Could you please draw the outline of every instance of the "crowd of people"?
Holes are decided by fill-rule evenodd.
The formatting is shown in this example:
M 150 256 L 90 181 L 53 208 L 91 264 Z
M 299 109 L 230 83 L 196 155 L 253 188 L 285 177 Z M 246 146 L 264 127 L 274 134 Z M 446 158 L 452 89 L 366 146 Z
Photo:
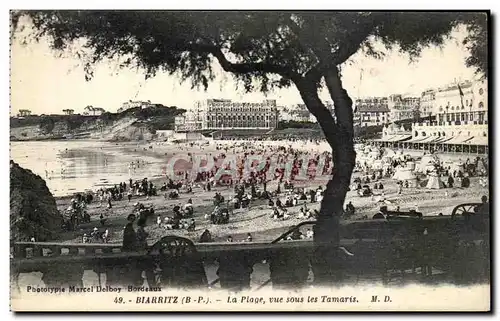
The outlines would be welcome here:
M 129 202 L 136 198 L 147 198 L 157 196 L 160 191 L 167 200 L 183 200 L 185 195 L 193 193 L 195 187 L 207 192 L 214 190 L 214 210 L 199 216 L 211 224 L 228 224 L 231 220 L 235 210 L 250 209 L 255 204 L 266 204 L 271 211 L 269 217 L 274 220 L 286 220 L 292 217 L 306 220 L 317 218 L 319 214 L 317 209 L 308 208 L 308 204 L 321 203 L 324 196 L 323 187 L 309 188 L 294 187 L 294 180 L 296 176 L 303 173 L 302 162 L 310 157 L 305 172 L 307 177 L 311 178 L 318 174 L 327 174 L 331 172 L 332 154 L 327 151 L 311 153 L 310 149 L 285 144 L 281 145 L 239 141 L 232 143 L 216 144 L 209 156 L 213 158 L 214 166 L 211 170 L 200 171 L 194 178 L 190 176 L 189 168 L 177 170 L 177 179 L 166 177 L 166 181 L 159 188 L 146 178 L 134 181 L 130 179 L 128 183 L 122 182 L 110 188 L 101 188 L 96 193 L 77 196 L 72 209 L 72 226 L 91 221 L 85 209 L 90 202 L 97 200 L 100 204 L 105 203 L 107 209 L 113 208 L 113 203 L 125 200 Z M 361 157 L 357 159 L 355 171 L 363 173 L 360 177 L 354 179 L 350 189 L 356 190 L 359 196 L 381 195 L 381 199 L 385 200 L 385 187 L 382 180 L 393 176 L 397 169 L 412 163 L 415 159 L 405 154 L 400 157 L 393 157 L 390 162 L 382 167 L 374 166 Z M 194 215 L 193 199 L 190 195 L 188 200 L 183 204 L 174 205 L 171 213 L 155 213 L 154 209 L 137 202 L 134 205 L 134 214 L 143 227 L 150 218 L 156 219 L 156 225 L 167 230 L 184 230 L 194 232 L 197 226 Z M 440 175 L 446 176 L 446 187 L 470 187 L 470 176 L 484 174 L 481 158 L 471 160 L 466 160 L 464 170 L 453 170 L 442 163 L 437 165 Z M 238 155 L 236 165 L 236 177 L 216 175 L 229 153 Z M 266 161 L 265 166 L 253 166 L 253 171 L 247 172 L 245 165 L 249 158 L 257 155 Z M 180 150 L 192 150 L 197 147 L 201 150 L 206 149 L 206 144 L 189 143 L 178 146 Z M 343 212 L 346 218 L 354 216 L 356 210 L 350 199 Z M 227 199 L 220 193 L 225 189 L 234 188 L 234 196 Z M 401 194 L 404 188 L 409 188 L 408 181 L 399 181 L 397 193 Z M 106 228 L 106 213 L 105 209 L 99 216 L 102 228 Z M 90 233 L 85 235 L 87 241 L 95 243 L 98 239 Z M 377 150 L 376 160 L 384 157 L 384 150 Z M 268 187 L 271 181 L 277 184 L 277 188 L 272 190 Z M 284 164 L 292 164 L 290 169 Z M 317 166 L 324 164 L 323 169 Z M 191 152 L 187 154 L 193 159 Z

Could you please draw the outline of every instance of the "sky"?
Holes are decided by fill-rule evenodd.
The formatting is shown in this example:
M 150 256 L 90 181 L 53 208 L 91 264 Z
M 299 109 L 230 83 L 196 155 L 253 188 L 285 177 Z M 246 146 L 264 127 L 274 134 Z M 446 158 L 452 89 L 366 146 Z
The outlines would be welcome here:
M 118 69 L 114 62 L 99 63 L 96 67 L 93 79 L 89 81 L 85 80 L 83 68 L 75 56 L 57 57 L 56 53 L 51 51 L 46 40 L 26 45 L 22 45 L 16 38 L 11 45 L 11 114 L 15 114 L 21 109 L 29 109 L 34 114 L 61 114 L 63 109 L 73 109 L 80 114 L 87 105 L 103 108 L 108 111 L 115 112 L 123 102 L 130 100 L 151 100 L 151 102 L 188 109 L 192 108 L 195 101 L 212 98 L 224 98 L 239 101 L 256 102 L 265 99 L 277 99 L 278 105 L 290 105 L 302 102 L 299 94 L 295 87 L 274 91 L 265 96 L 260 93 L 245 94 L 242 89 L 237 90 L 231 75 L 222 71 L 219 66 L 216 80 L 209 85 L 208 91 L 192 89 L 190 82 L 182 83 L 174 76 L 160 74 L 146 81 L 143 73 L 130 69 Z M 444 85 L 459 80 L 473 79 L 474 71 L 470 68 L 465 67 L 464 61 L 469 54 L 461 42 L 465 35 L 465 29 L 454 31 L 451 37 L 442 48 L 435 47 L 424 49 L 420 58 L 414 62 L 410 62 L 407 56 L 393 51 L 387 52 L 384 58 L 380 60 L 365 56 L 359 51 L 342 67 L 343 84 L 351 97 L 386 96 L 392 94 L 404 94 L 419 95 L 423 90 Z M 331 100 L 326 91 L 322 91 L 319 96 L 324 100 Z

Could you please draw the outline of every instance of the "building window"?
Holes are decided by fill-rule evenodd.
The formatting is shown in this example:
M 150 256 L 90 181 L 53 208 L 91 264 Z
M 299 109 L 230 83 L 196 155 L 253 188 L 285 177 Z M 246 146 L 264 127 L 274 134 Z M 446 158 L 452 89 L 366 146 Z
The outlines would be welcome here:
M 480 88 L 479 90 L 479 94 L 482 95 L 483 95 L 483 91 L 484 93 L 483 88 Z
M 485 132 L 483 132 L 483 136 L 486 137 L 487 137 L 487 133 Z
M 479 102 L 479 107 L 481 110 L 484 106 L 483 102 Z

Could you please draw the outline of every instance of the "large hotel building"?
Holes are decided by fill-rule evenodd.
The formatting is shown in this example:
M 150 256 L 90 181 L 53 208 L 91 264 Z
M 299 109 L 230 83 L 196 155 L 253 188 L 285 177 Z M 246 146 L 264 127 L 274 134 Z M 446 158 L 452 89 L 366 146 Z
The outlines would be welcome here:
M 487 80 L 478 80 L 451 84 L 439 88 L 429 89 L 422 93 L 420 108 L 421 116 L 427 117 L 432 116 L 427 120 L 412 123 L 411 131 L 403 132 L 397 128 L 389 126 L 384 128 L 382 137 L 379 141 L 384 145 L 395 147 L 411 148 L 425 150 L 484 154 L 488 154 L 488 87 Z
M 237 102 L 227 99 L 209 99 L 196 102 L 194 108 L 186 112 L 183 116 L 179 116 L 175 118 L 175 131 L 209 130 L 234 129 L 273 129 L 277 127 L 278 123 L 278 109 L 276 105 L 276 100 L 265 100 L 261 102 L 252 103 L 248 102 Z

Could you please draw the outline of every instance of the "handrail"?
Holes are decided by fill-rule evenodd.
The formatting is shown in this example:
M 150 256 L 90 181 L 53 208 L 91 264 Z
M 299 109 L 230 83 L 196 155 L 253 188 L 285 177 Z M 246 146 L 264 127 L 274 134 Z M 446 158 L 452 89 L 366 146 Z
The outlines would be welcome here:
M 291 233 L 302 226 L 310 224 L 316 224 L 316 221 L 305 221 L 307 222 L 302 222 L 297 225 L 293 226 L 288 230 L 270 243 L 271 244 L 275 244 L 277 243 Z M 266 285 L 271 282 L 271 279 L 269 279 L 261 285 L 255 291 L 259 290 Z M 220 278 L 217 278 L 209 284 L 209 287 L 214 285 L 218 283 L 220 280 Z

